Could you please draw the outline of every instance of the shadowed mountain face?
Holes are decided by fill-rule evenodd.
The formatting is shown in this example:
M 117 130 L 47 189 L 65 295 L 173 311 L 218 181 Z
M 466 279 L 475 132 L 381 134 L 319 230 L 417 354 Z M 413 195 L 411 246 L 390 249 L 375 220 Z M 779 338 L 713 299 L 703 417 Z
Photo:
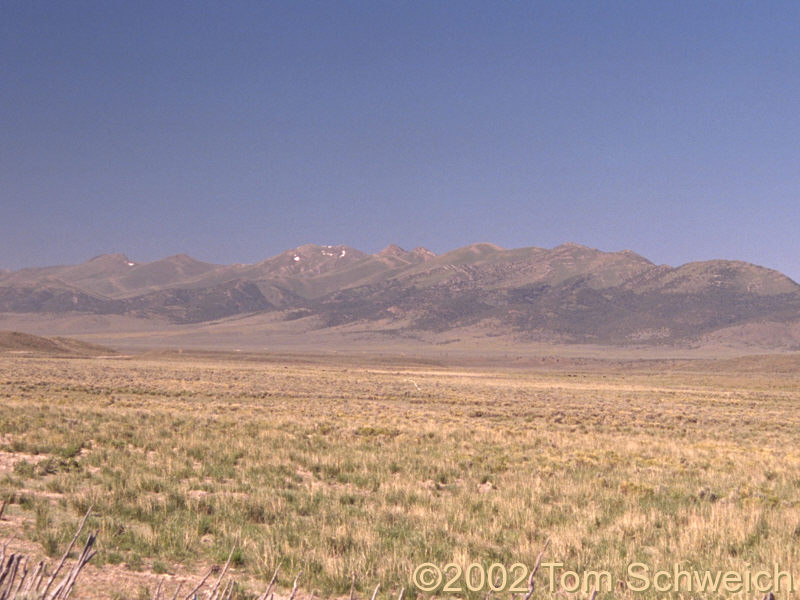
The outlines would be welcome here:
M 372 256 L 346 246 L 302 246 L 253 265 L 212 265 L 181 255 L 141 264 L 119 254 L 99 256 L 80 265 L 25 269 L 14 272 L 0 272 L 0 313 L 121 315 L 177 324 L 198 323 L 263 313 L 273 320 L 313 322 L 318 329 L 355 324 L 365 331 L 423 332 L 472 331 L 515 339 L 610 344 L 649 343 L 682 343 L 710 336 L 757 336 L 762 343 L 767 330 L 772 336 L 783 328 L 797 332 L 800 321 L 800 286 L 778 272 L 743 262 L 722 260 L 691 263 L 677 268 L 658 266 L 630 251 L 608 253 L 570 243 L 552 249 L 528 248 L 507 250 L 490 244 L 475 244 L 437 256 L 421 247 L 409 252 L 393 244 Z M 783 347 L 793 347 L 796 335 L 779 336 Z

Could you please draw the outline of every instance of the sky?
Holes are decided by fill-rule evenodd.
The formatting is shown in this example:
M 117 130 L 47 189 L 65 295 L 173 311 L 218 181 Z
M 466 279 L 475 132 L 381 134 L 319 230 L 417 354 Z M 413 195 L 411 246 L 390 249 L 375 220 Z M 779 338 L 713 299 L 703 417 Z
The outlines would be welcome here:
M 631 249 L 661 265 L 727 257 L 775 268 L 800 282 L 800 2 L 715 1 L 626 2 L 320 1 L 153 2 L 0 0 L 0 268 L 79 263 L 101 253 L 121 252 L 140 262 L 183 252 L 214 263 L 253 263 L 304 243 L 345 244 L 373 253 L 390 243 L 442 252 L 482 240 L 506 247 L 552 247 L 570 241 L 609 251 Z

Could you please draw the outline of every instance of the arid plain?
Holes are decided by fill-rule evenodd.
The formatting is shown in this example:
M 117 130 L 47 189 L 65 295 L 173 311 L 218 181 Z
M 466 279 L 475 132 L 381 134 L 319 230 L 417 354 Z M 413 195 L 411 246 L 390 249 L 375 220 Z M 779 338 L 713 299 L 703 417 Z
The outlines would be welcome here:
M 166 352 L 74 358 L 28 355 L 18 350 L 0 355 L 0 493 L 7 502 L 0 528 L 10 547 L 57 560 L 89 506 L 88 530 L 98 530 L 99 553 L 78 582 L 77 598 L 151 598 L 160 580 L 168 598 L 180 581 L 197 583 L 212 564 L 223 564 L 230 553 L 237 598 L 253 598 L 263 591 L 279 564 L 277 596 L 288 595 L 298 573 L 301 596 L 348 597 L 355 575 L 355 596 L 393 598 L 404 588 L 411 599 L 420 593 L 411 576 L 418 564 L 532 566 L 548 538 L 547 558 L 578 574 L 597 569 L 613 574 L 614 592 L 601 591 L 600 597 L 664 597 L 652 589 L 641 592 L 624 589 L 628 565 L 637 561 L 653 571 L 681 566 L 695 571 L 728 572 L 780 568 L 800 577 L 800 414 L 799 359 L 792 354 L 719 360 L 623 360 L 542 358 L 511 369 L 498 363 L 452 364 L 433 359 L 352 356 Z M 425 592 L 424 596 L 484 597 L 489 586 L 470 591 L 462 578 L 460 593 Z M 535 597 L 551 597 L 543 570 Z M 561 590 L 557 596 L 585 597 Z

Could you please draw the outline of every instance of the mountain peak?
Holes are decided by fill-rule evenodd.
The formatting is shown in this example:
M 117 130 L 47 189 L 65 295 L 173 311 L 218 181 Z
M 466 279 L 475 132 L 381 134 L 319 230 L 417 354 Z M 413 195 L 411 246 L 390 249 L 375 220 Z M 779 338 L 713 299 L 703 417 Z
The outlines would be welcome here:
M 496 244 L 487 242 L 479 242 L 463 247 L 466 248 L 483 251 L 502 251 L 506 249 Z
M 383 249 L 376 254 L 376 256 L 383 257 L 404 257 L 410 253 L 395 243 L 393 243 L 388 245 Z
M 339 259 L 349 257 L 351 258 L 365 256 L 362 252 L 346 245 L 328 245 L 304 244 L 292 250 L 288 250 L 281 255 L 289 255 L 295 262 L 297 258 L 304 259 L 324 259 L 335 258 Z
M 553 248 L 553 250 L 576 250 L 596 252 L 600 252 L 601 251 L 596 249 L 585 245 L 573 242 L 566 242 Z
M 413 251 L 408 251 L 396 244 L 390 244 L 373 256 L 386 264 L 396 266 L 407 266 L 424 262 L 436 256 L 434 253 L 422 247 L 416 247 Z
M 474 243 L 442 254 L 438 258 L 445 262 L 461 263 L 473 261 L 479 259 L 504 251 L 502 247 L 489 243 Z
M 125 254 L 119 253 L 111 253 L 109 254 L 101 254 L 91 258 L 85 264 L 89 263 L 111 265 L 115 264 L 128 263 L 132 262 Z
M 410 254 L 411 254 L 420 258 L 423 260 L 427 260 L 438 256 L 433 252 L 423 247 L 419 246 L 413 249 Z

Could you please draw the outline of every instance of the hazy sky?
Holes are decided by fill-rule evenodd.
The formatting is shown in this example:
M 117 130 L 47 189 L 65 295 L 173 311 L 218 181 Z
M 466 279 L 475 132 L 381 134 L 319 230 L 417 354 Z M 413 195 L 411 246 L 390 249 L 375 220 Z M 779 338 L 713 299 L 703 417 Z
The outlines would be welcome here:
M 122 252 L 139 261 L 184 252 L 211 262 L 255 262 L 302 243 L 347 244 L 373 253 L 392 241 L 408 248 L 421 245 L 440 252 L 481 240 L 507 247 L 554 246 L 569 240 L 606 250 L 632 249 L 654 261 L 676 265 L 693 260 L 735 258 L 767 265 L 800 279 L 800 2 L 600 2 L 402 2 L 398 1 L 160 2 L 0 0 L 0 268 L 75 263 L 105 252 Z

